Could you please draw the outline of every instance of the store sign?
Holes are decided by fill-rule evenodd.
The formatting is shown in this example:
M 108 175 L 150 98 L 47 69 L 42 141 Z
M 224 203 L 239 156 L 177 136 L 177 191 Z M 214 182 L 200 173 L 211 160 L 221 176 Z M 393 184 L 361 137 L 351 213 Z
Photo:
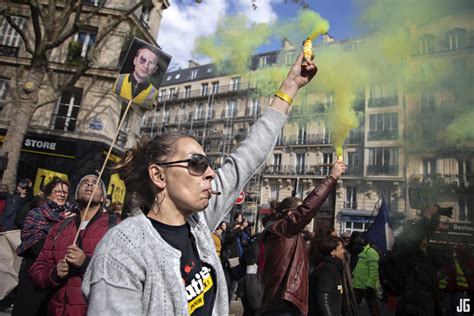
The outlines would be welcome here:
M 27 134 L 25 137 L 22 148 L 22 152 L 26 152 L 40 154 L 55 156 L 67 158 L 74 158 L 76 146 L 76 143 L 59 139 L 56 137 L 39 135 L 35 134 Z M 0 132 L 0 143 L 5 141 L 6 130 L 2 129 Z
M 107 192 L 107 195 L 111 195 L 111 202 L 115 202 L 117 201 L 122 203 L 123 204 L 124 203 L 126 190 L 124 181 L 121 180 L 118 174 L 112 174 L 110 178 L 109 184 Z
M 430 241 L 442 243 L 457 244 L 461 243 L 474 245 L 474 223 L 447 223 L 441 222 L 435 232 L 432 236 Z
M 42 186 L 47 184 L 52 181 L 53 177 L 58 177 L 66 181 L 68 181 L 68 175 L 66 174 L 51 170 L 40 168 L 38 168 L 37 171 L 33 188 L 34 195 L 36 195 L 39 191 Z

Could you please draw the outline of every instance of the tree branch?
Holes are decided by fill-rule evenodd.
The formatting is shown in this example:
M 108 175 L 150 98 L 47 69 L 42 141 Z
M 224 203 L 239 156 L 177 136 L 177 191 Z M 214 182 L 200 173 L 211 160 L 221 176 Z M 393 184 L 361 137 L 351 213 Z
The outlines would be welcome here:
M 40 22 L 39 21 L 39 17 L 41 10 L 38 3 L 34 0 L 30 0 L 29 3 L 31 15 L 33 23 L 33 28 L 35 36 L 35 53 L 39 53 L 40 50 L 43 37 L 42 35 Z
M 15 31 L 19 34 L 23 41 L 24 42 L 26 51 L 32 55 L 34 54 L 34 52 L 28 39 L 24 31 L 15 23 L 10 15 L 5 14 L 5 17 L 7 21 Z
M 47 30 L 46 34 L 48 39 L 51 38 L 51 31 L 53 31 L 53 34 L 60 30 L 60 27 L 55 28 L 54 26 L 56 23 L 56 1 L 54 0 L 49 0 L 49 6 L 48 15 L 49 17 L 47 22 L 45 22 L 45 29 Z
M 99 46 L 98 45 L 103 39 L 106 36 L 119 25 L 119 24 L 128 19 L 131 14 L 141 6 L 149 1 L 150 0 L 142 0 L 138 2 L 117 19 L 111 23 L 107 25 L 107 26 L 100 34 L 96 39 L 95 46 Z
M 75 8 L 75 14 L 74 21 L 69 29 L 64 29 L 56 38 L 51 41 L 46 42 L 45 47 L 47 49 L 51 49 L 61 45 L 67 39 L 79 30 L 80 23 L 80 19 L 82 8 L 82 2 L 83 4 L 82 0 L 79 5 Z M 68 22 L 70 14 L 73 14 L 70 11 L 69 16 L 65 17 L 66 20 L 63 19 L 64 22 L 65 23 L 61 24 L 66 26 L 70 23 Z

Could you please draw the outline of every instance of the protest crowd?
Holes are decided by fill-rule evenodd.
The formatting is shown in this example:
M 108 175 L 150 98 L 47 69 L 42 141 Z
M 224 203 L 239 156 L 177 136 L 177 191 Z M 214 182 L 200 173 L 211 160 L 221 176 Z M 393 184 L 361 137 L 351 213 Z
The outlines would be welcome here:
M 1 271 L 3 304 L 13 305 L 12 315 L 228 315 L 230 302 L 240 300 L 244 315 L 362 315 L 360 307 L 364 300 L 369 315 L 383 315 L 389 308 L 395 315 L 457 315 L 459 300 L 472 298 L 474 282 L 474 256 L 470 247 L 461 245 L 440 250 L 430 244 L 430 238 L 443 216 L 451 217 L 452 209 L 427 204 L 418 220 L 406 223 L 393 242 L 388 243 L 386 237 L 371 231 L 346 234 L 316 223 L 314 232 L 306 229 L 346 169 L 344 162 L 336 161 L 327 177 L 321 180 L 307 196 L 302 198 L 290 197 L 275 202 L 273 212 L 258 223 L 250 222 L 241 212 L 234 213 L 230 222 L 224 221 L 241 189 L 267 158 L 286 119 L 286 114 L 296 93 L 315 76 L 317 69 L 312 60 L 302 67 L 302 53 L 291 69 L 270 107 L 254 125 L 246 140 L 216 170 L 198 142 L 186 135 L 164 134 L 139 144 L 128 152 L 117 170 L 135 200 L 134 208 L 122 209 L 121 203 L 110 203 L 104 183 L 94 174 L 84 175 L 75 188 L 62 179 L 54 178 L 33 197 L 31 180 L 22 179 L 13 193 L 4 185 L 0 185 L 0 211 L 2 238 L 20 233 L 21 242 L 11 250 L 22 259 L 17 278 L 3 277 L 11 271 Z M 379 213 L 385 212 L 383 201 Z

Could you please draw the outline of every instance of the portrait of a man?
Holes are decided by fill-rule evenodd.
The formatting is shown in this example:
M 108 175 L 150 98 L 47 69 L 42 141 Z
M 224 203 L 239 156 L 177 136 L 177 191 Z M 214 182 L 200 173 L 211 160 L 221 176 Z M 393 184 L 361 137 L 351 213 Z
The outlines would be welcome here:
M 170 57 L 161 51 L 160 49 L 138 39 L 134 39 L 130 47 L 122 69 L 113 87 L 114 92 L 129 101 L 131 100 L 135 103 L 150 108 L 158 95 L 158 90 L 159 84 L 165 73 L 170 60 Z

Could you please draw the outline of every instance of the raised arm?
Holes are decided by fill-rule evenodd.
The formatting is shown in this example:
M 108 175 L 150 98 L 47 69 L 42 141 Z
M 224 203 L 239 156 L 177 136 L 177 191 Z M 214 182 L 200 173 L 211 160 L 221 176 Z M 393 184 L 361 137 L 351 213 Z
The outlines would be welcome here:
M 339 178 L 345 170 L 345 166 L 343 162 L 337 162 L 333 167 L 329 176 L 322 180 L 305 199 L 302 204 L 295 209 L 292 213 L 285 218 L 274 223 L 271 227 L 270 231 L 276 234 L 282 235 L 289 238 L 297 234 L 301 233 L 304 228 L 312 219 L 317 213 L 329 194 L 334 188 Z
M 296 61 L 292 67 L 277 93 L 280 97 L 275 97 L 272 102 L 269 109 L 265 111 L 260 119 L 251 128 L 246 138 L 232 154 L 224 160 L 222 167 L 217 171 L 217 175 L 213 183 L 214 189 L 222 193 L 220 196 L 211 198 L 208 208 L 203 212 L 211 231 L 215 229 L 233 205 L 235 200 L 245 185 L 255 173 L 264 163 L 274 148 L 277 138 L 282 127 L 286 120 L 286 115 L 289 109 L 291 101 L 296 95 L 297 91 L 311 80 L 318 71 L 313 61 L 303 68 L 301 64 L 303 56 L 301 52 Z

